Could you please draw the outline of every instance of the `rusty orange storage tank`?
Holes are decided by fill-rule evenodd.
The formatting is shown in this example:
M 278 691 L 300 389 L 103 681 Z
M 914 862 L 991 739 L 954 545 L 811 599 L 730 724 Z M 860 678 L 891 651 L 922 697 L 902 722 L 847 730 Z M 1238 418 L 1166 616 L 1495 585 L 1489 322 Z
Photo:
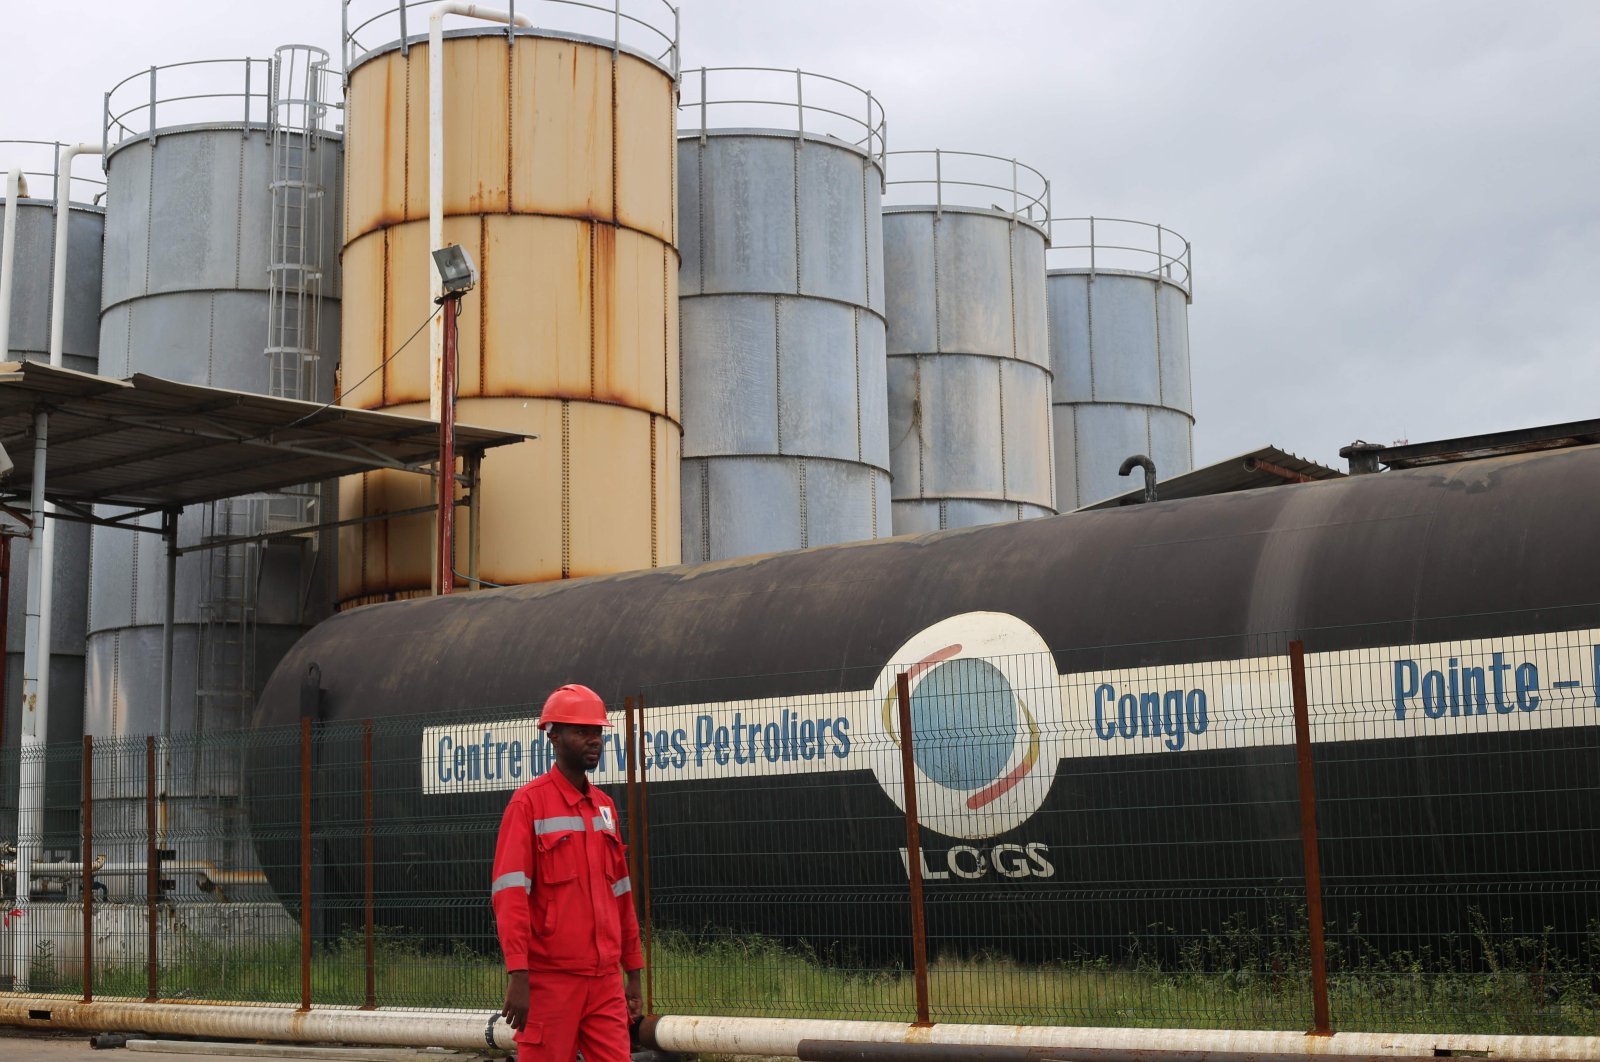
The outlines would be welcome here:
M 453 17 L 444 35 L 444 242 L 464 245 L 481 274 L 459 317 L 458 421 L 539 436 L 484 459 L 479 575 L 490 584 L 516 584 L 677 564 L 680 558 L 678 284 L 675 153 L 676 10 L 666 3 L 623 19 L 606 5 L 518 3 L 536 30 Z M 429 315 L 433 275 L 428 242 L 429 62 L 426 9 L 369 14 L 346 2 L 347 184 L 341 405 L 425 416 L 429 410 Z M 352 525 L 340 531 L 340 607 L 430 592 L 434 515 L 422 513 Z M 420 476 L 375 471 L 342 483 L 341 518 L 369 517 L 429 505 L 433 486 Z M 469 514 L 458 514 L 456 568 L 466 569 Z

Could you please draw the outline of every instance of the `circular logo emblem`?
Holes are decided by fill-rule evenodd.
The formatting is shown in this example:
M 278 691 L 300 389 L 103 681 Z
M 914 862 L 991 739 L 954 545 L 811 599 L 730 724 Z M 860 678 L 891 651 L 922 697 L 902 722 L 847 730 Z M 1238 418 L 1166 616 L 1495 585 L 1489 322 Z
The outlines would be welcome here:
M 1036 812 L 1047 794 L 1059 756 L 1050 750 L 1050 736 L 1042 725 L 1060 719 L 1058 677 L 1046 644 L 1028 624 L 1004 613 L 976 612 L 950 617 L 922 631 L 901 647 L 879 677 L 873 693 L 881 707 L 873 766 L 878 782 L 903 811 L 906 805 L 898 681 L 904 674 L 909 688 L 910 746 L 919 822 L 923 827 L 950 837 L 974 839 L 994 837 L 1015 828 Z

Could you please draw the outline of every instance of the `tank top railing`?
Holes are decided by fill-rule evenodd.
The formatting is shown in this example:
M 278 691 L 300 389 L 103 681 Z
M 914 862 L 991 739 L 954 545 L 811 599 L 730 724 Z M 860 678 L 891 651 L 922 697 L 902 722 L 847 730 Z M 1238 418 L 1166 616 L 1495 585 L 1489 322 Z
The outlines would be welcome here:
M 326 132 L 338 131 L 339 88 L 327 69 L 325 52 L 311 46 L 290 45 L 279 50 L 279 57 L 214 59 L 153 66 L 123 79 L 104 95 L 102 148 L 105 153 L 124 143 L 142 138 L 154 141 L 162 129 L 191 124 L 234 124 L 272 128 L 279 112 L 278 87 L 288 83 L 278 68 L 286 53 L 297 55 L 295 63 L 301 94 L 305 78 L 316 77 L 323 85 L 318 93 L 303 92 L 304 96 L 319 96 L 315 127 Z
M 677 79 L 680 64 L 678 8 L 664 0 L 505 0 L 502 9 L 511 17 L 503 24 L 465 22 L 466 26 L 504 35 L 509 43 L 519 31 L 513 24 L 519 14 L 531 20 L 535 31 L 543 30 L 584 36 L 611 44 L 613 51 L 626 48 L 650 59 Z M 341 11 L 344 71 L 345 75 L 369 54 L 397 42 L 403 55 L 418 38 L 427 38 L 429 14 L 436 0 L 411 0 L 397 5 L 387 0 L 342 0 Z M 453 23 L 448 30 L 460 30 Z
M 60 149 L 65 146 L 63 142 L 21 139 L 0 139 L 0 174 L 7 172 L 14 166 L 19 167 L 28 183 L 26 198 L 54 202 L 59 174 Z M 74 175 L 69 186 L 69 201 L 82 205 L 100 205 L 106 193 L 106 181 L 96 178 Z M 0 199 L 4 190 L 0 189 Z
M 685 70 L 680 82 L 679 135 L 702 135 L 719 128 L 779 128 L 800 134 L 833 138 L 862 151 L 882 169 L 886 154 L 886 123 L 883 107 L 871 91 L 841 79 L 794 69 L 763 67 L 714 67 Z
M 888 178 L 885 183 L 885 209 L 908 206 L 931 207 L 938 211 L 954 207 L 992 210 L 1047 231 L 1051 217 L 1050 181 L 1039 171 L 1014 159 L 980 153 L 934 149 L 887 152 Z
M 1051 242 L 1046 259 L 1048 268 L 1091 272 L 1108 271 L 1141 273 L 1171 282 L 1192 296 L 1192 249 L 1189 241 L 1171 228 L 1158 224 L 1128 219 L 1089 216 L 1051 219 Z

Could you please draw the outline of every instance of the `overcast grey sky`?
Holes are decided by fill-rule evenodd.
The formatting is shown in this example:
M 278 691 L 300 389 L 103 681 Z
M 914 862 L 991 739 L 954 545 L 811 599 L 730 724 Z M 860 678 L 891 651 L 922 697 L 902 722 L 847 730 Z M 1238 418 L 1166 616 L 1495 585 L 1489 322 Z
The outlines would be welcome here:
M 1291 3 L 1284 0 L 1191 0 L 1187 2 L 896 0 L 682 0 L 683 65 L 795 65 L 862 84 L 885 102 L 894 148 L 939 147 L 1016 156 L 1052 178 L 1056 214 L 1130 217 L 1168 224 L 1193 240 L 1197 289 L 1190 313 L 1199 465 L 1269 442 L 1342 468 L 1336 449 L 1354 438 L 1413 441 L 1600 415 L 1600 275 L 1600 3 L 1572 0 Z M 247 4 L 214 0 L 88 0 L 72 6 L 9 4 L 0 65 L 0 136 L 98 141 L 101 93 L 119 78 L 154 63 L 255 54 L 289 41 L 338 48 L 338 0 L 283 0 Z

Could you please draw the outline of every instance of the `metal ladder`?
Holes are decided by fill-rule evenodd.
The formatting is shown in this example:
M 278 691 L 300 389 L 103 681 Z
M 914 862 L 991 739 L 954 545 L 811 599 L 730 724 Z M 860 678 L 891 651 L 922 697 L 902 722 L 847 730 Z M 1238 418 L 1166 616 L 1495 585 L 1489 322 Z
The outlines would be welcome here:
M 323 247 L 322 222 L 327 170 L 335 164 L 335 154 L 319 134 L 328 110 L 321 97 L 328 79 L 327 52 L 314 47 L 293 45 L 277 48 L 272 65 L 268 113 L 271 160 L 271 203 L 268 277 L 267 394 L 278 397 L 320 401 L 317 384 Z M 242 726 L 253 704 L 259 575 L 266 543 L 240 540 L 207 551 L 198 645 L 197 732 L 229 731 Z M 321 493 L 317 483 L 289 488 L 278 495 L 227 499 L 207 504 L 203 515 L 206 542 L 251 538 L 266 532 L 313 527 L 320 521 Z M 309 558 L 318 547 L 317 535 L 308 532 L 304 545 Z
M 206 551 L 205 585 L 200 607 L 198 709 L 195 732 L 205 734 L 235 730 L 241 727 L 252 705 L 255 644 L 256 593 L 261 544 L 253 541 L 235 541 Z M 203 540 L 210 543 L 254 536 L 260 527 L 265 500 L 256 496 L 218 500 L 206 506 Z

